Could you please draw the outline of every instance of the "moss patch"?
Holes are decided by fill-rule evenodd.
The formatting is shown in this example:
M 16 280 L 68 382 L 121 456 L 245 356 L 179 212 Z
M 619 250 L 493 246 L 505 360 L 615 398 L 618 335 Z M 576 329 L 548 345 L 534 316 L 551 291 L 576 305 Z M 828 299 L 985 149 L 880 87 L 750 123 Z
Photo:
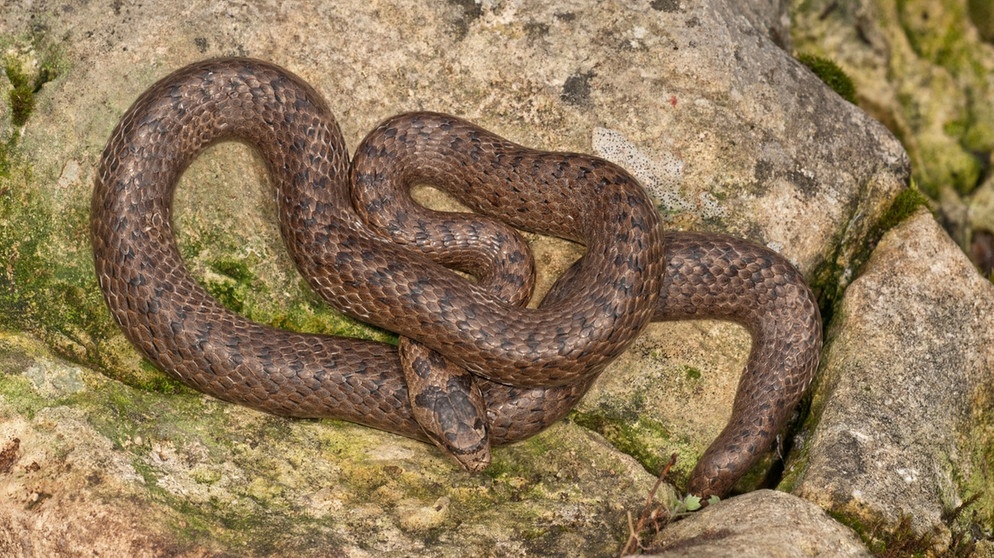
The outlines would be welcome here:
M 30 381 L 22 376 L 0 373 L 0 399 L 4 401 L 19 414 L 32 418 L 37 411 L 48 406 L 50 402 L 45 398 L 38 395 Z M 0 345 L 0 359 L 4 357 L 6 349 Z M 4 372 L 6 368 L 0 360 L 0 371 Z
M 898 22 L 916 55 L 931 66 L 924 85 L 933 91 L 923 97 L 941 105 L 946 110 L 934 110 L 917 99 L 906 99 L 912 91 L 898 97 L 910 118 L 920 114 L 927 118 L 946 118 L 936 123 L 946 137 L 930 136 L 927 126 L 916 127 L 921 149 L 919 171 L 925 192 L 929 192 L 949 183 L 961 194 L 968 194 L 978 185 L 983 168 L 983 161 L 994 147 L 994 110 L 990 105 L 991 92 L 988 77 L 988 65 L 981 58 L 985 51 L 976 40 L 976 35 L 968 32 L 970 16 L 964 3 L 948 2 L 936 3 L 925 0 L 901 0 L 898 4 Z M 947 111 L 949 106 L 962 108 L 950 118 Z M 956 91 L 954 98 L 949 98 L 949 91 Z
M 925 556 L 927 551 L 932 548 L 934 536 L 929 535 L 915 535 L 911 529 L 911 518 L 903 515 L 898 524 L 894 529 L 887 528 L 881 520 L 869 525 L 857 518 L 841 513 L 829 511 L 829 515 L 837 521 L 853 529 L 860 537 L 874 556 L 892 558 Z
M 955 530 L 947 548 L 940 550 L 937 541 L 942 537 L 934 532 L 916 533 L 912 526 L 912 518 L 907 515 L 901 515 L 896 524 L 880 519 L 868 522 L 848 514 L 829 510 L 828 514 L 838 522 L 851 528 L 858 534 L 872 555 L 881 558 L 904 558 L 908 557 L 921 558 L 936 556 L 961 557 L 973 556 L 976 543 L 968 533 Z
M 334 538 L 316 517 L 291 513 L 293 492 L 285 483 L 292 482 L 292 475 L 281 479 L 296 451 L 289 447 L 274 452 L 270 446 L 299 441 L 299 432 L 290 432 L 288 420 L 268 417 L 246 420 L 238 413 L 225 413 L 224 404 L 195 395 L 170 397 L 166 405 L 159 396 L 146 396 L 117 383 L 109 383 L 102 391 L 76 403 L 83 408 L 92 407 L 91 421 L 98 430 L 116 443 L 119 449 L 130 454 L 132 464 L 143 479 L 152 501 L 173 511 L 167 515 L 172 530 L 181 540 L 196 543 L 212 541 L 230 548 L 252 548 L 254 553 L 267 554 L 278 550 L 293 551 L 284 547 L 288 540 L 300 541 L 302 532 L 313 529 L 332 543 Z M 225 478 L 229 468 L 238 472 L 238 480 Z M 201 486 L 201 491 L 190 488 L 177 490 L 177 486 Z M 202 461 L 199 466 L 190 467 L 190 461 Z
M 921 207 L 928 207 L 928 198 L 918 190 L 917 184 L 913 181 L 908 188 L 901 191 L 895 198 L 888 209 L 881 217 L 876 226 L 877 234 L 872 235 L 875 239 L 879 239 L 883 233 L 900 224 L 903 220 L 912 215 Z
M 0 263 L 0 328 L 33 332 L 63 355 L 79 361 L 103 364 L 109 349 L 107 340 L 116 336 L 116 329 L 105 308 L 93 271 L 88 251 L 68 236 L 86 239 L 86 211 L 59 212 L 53 209 L 50 201 L 34 190 L 32 173 L 29 167 L 18 162 L 7 177 L 0 177 Z
M 33 80 L 26 74 L 18 61 L 12 57 L 8 57 L 4 62 L 4 71 L 12 86 L 8 94 L 8 103 L 11 110 L 11 120 L 13 125 L 17 127 L 25 125 L 34 108 L 34 97 L 44 83 L 41 73 Z
M 0 130 L 0 178 L 9 177 L 17 155 L 22 127 L 26 125 L 35 108 L 36 96 L 44 85 L 56 79 L 65 69 L 65 63 L 60 48 L 50 43 L 42 33 L 26 37 L 0 37 L 0 64 L 3 74 L 11 86 L 4 97 L 10 113 L 9 129 Z
M 255 256 L 240 256 L 232 246 L 221 249 L 223 255 L 205 262 L 209 270 L 197 279 L 208 293 L 228 308 L 253 321 L 292 331 L 351 337 L 393 343 L 398 342 L 395 334 L 349 318 L 325 304 L 302 280 L 295 285 L 276 285 L 260 277 L 253 271 L 260 263 Z M 285 294 L 277 295 L 280 290 Z
M 832 319 L 837 305 L 842 299 L 845 288 L 860 271 L 864 263 L 869 259 L 873 249 L 886 232 L 923 207 L 929 207 L 929 198 L 919 190 L 916 181 L 912 180 L 910 186 L 899 193 L 877 221 L 870 229 L 865 242 L 858 251 L 852 253 L 846 262 L 840 262 L 843 247 L 840 242 L 833 242 L 829 245 L 838 247 L 836 252 L 828 256 L 825 260 L 812 274 L 811 286 L 817 297 L 822 314 L 823 322 L 828 324 Z
M 684 366 L 683 368 L 684 376 L 689 380 L 699 380 L 702 376 L 702 371 L 698 368 L 690 366 Z
M 829 59 L 815 55 L 806 53 L 801 53 L 796 59 L 806 66 L 827 85 L 840 96 L 851 103 L 856 104 L 856 89 L 852 80 L 836 63 Z
M 959 508 L 947 512 L 947 519 L 963 530 L 981 530 L 987 533 L 989 540 L 994 532 L 994 470 L 991 466 L 994 461 L 994 386 L 986 385 L 979 388 L 972 403 L 973 412 L 966 429 L 970 450 L 971 471 L 957 474 L 957 484 L 964 499 Z
M 64 256 L 66 250 L 78 243 L 62 235 L 86 238 L 85 225 L 65 227 L 65 219 L 86 219 L 87 211 L 83 205 L 66 213 L 53 211 L 49 199 L 35 185 L 34 171 L 20 153 L 20 128 L 28 124 L 34 110 L 36 97 L 45 85 L 58 77 L 66 68 L 58 47 L 50 44 L 43 35 L 20 38 L 0 38 L 3 72 L 11 86 L 6 96 L 11 116 L 8 129 L 0 130 L 0 220 L 0 291 L 0 327 L 37 332 L 55 347 L 76 358 L 85 358 L 92 336 L 106 331 L 92 310 L 97 299 L 92 293 L 97 292 L 91 269 L 86 262 Z
M 659 475 L 668 462 L 670 446 L 680 446 L 676 450 L 680 458 L 674 470 L 682 484 L 686 483 L 687 477 L 696 460 L 695 452 L 685 442 L 681 443 L 673 440 L 672 433 L 661 422 L 642 416 L 637 412 L 628 412 L 602 405 L 593 410 L 584 412 L 572 411 L 569 416 L 572 421 L 581 426 L 600 434 L 620 451 L 633 457 L 649 472 L 654 475 Z

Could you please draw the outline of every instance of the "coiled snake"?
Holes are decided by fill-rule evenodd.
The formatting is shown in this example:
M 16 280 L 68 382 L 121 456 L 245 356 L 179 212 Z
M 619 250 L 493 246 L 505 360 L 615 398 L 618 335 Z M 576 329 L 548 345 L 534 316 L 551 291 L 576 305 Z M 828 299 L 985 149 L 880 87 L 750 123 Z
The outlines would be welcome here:
M 591 156 L 537 151 L 521 147 L 455 117 L 432 113 L 403 114 L 383 122 L 362 142 L 351 163 L 337 123 L 319 94 L 297 77 L 272 64 L 246 59 L 217 59 L 190 65 L 157 82 L 136 101 L 113 132 L 100 164 L 92 202 L 92 234 L 97 275 L 111 311 L 130 341 L 158 366 L 203 393 L 268 412 L 297 417 L 336 417 L 438 444 L 472 470 L 487 466 L 490 444 L 507 444 L 532 435 L 566 415 L 599 374 L 653 320 L 716 318 L 742 322 L 753 335 L 752 351 L 735 400 L 731 420 L 691 473 L 690 492 L 723 495 L 771 444 L 808 385 L 816 367 L 821 344 L 819 311 L 802 277 L 782 256 L 746 241 L 711 233 L 664 232 L 657 211 L 635 179 L 613 164 Z M 284 331 L 253 323 L 222 307 L 193 279 L 182 262 L 172 233 L 172 194 L 182 171 L 208 144 L 234 138 L 254 146 L 266 162 L 274 184 L 282 234 L 298 268 L 315 291 L 343 313 L 402 335 L 401 348 L 374 342 Z M 531 290 L 532 263 L 525 244 L 513 227 L 584 243 L 587 252 L 559 280 L 537 309 L 522 307 Z M 423 183 L 441 188 L 480 214 L 437 213 L 412 202 L 409 187 Z M 449 269 L 471 273 L 475 283 Z

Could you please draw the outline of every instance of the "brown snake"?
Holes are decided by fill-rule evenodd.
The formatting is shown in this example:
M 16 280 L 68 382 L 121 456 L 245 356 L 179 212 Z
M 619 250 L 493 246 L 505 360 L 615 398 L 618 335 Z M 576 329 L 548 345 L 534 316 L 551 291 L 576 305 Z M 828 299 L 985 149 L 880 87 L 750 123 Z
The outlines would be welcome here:
M 183 265 L 172 231 L 172 195 L 181 172 L 207 145 L 236 138 L 258 149 L 274 184 L 282 234 L 297 266 L 314 290 L 345 314 L 395 332 L 436 356 L 406 361 L 416 370 L 443 362 L 468 373 L 444 409 L 485 428 L 484 445 L 509 443 L 531 436 L 567 414 L 600 372 L 653 320 L 716 318 L 742 322 L 754 336 L 729 423 L 692 472 L 688 490 L 699 495 L 724 494 L 771 445 L 813 377 L 822 343 L 818 306 L 800 274 L 779 254 L 742 240 L 712 233 L 664 232 L 656 210 L 636 180 L 614 164 L 586 155 L 542 152 L 522 147 L 454 117 L 431 113 L 410 113 L 386 120 L 363 141 L 350 164 L 342 134 L 321 96 L 299 78 L 272 64 L 246 59 L 217 59 L 190 65 L 157 82 L 134 103 L 113 132 L 100 164 L 92 202 L 92 232 L 96 269 L 107 303 L 128 338 L 156 365 L 199 391 L 267 412 L 296 417 L 337 417 L 421 440 L 437 438 L 414 412 L 397 347 L 376 342 L 290 332 L 253 323 L 226 309 L 204 291 Z M 512 227 L 582 242 L 587 252 L 555 285 L 537 309 L 519 306 L 530 291 L 530 257 Z M 433 184 L 482 215 L 437 213 L 413 204 L 408 193 L 412 184 Z M 483 395 L 480 409 L 464 408 L 465 394 L 477 389 Z M 419 391 L 414 407 L 432 399 Z M 444 266 L 471 273 L 475 283 Z

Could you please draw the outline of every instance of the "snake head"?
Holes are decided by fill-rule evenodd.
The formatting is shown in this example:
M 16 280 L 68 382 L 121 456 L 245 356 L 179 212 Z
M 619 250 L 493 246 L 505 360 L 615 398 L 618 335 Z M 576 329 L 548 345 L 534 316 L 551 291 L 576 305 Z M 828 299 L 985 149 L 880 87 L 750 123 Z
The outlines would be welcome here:
M 413 402 L 414 415 L 428 438 L 446 454 L 450 456 L 466 470 L 472 472 L 481 472 L 491 463 L 489 428 L 485 418 L 485 408 L 473 404 L 472 388 L 468 391 L 464 389 L 441 390 L 429 388 L 416 395 Z M 481 394 L 479 404 L 483 405 Z
M 491 463 L 490 434 L 486 403 L 481 389 L 472 374 L 453 364 L 436 351 L 403 337 L 399 345 L 399 353 L 407 384 L 413 416 L 426 436 L 445 453 L 470 472 L 481 472 Z
M 489 428 L 482 410 L 471 404 L 469 394 L 466 390 L 458 389 L 446 392 L 434 389 L 428 389 L 414 397 L 414 415 L 429 439 L 446 454 L 452 458 L 469 472 L 481 472 L 489 466 L 491 459 Z

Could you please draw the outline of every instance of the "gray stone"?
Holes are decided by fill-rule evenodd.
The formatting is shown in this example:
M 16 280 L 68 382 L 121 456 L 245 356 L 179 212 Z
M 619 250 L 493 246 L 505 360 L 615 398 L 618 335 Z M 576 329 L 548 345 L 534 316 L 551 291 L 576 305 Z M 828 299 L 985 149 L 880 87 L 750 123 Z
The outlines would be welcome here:
M 977 274 L 970 262 L 928 213 L 922 211 L 885 235 L 860 278 L 850 286 L 833 322 L 812 409 L 812 431 L 803 448 L 794 493 L 877 531 L 896 530 L 902 520 L 909 521 L 914 534 L 931 537 L 937 548 L 950 545 L 952 530 L 961 532 L 992 524 L 994 484 L 990 470 L 991 449 L 994 445 L 994 350 L 994 327 L 994 285 Z
M 790 558 L 830 556 L 834 558 L 857 557 L 870 557 L 869 553 L 853 531 L 837 523 L 819 507 L 803 499 L 781 492 L 766 490 L 759 490 L 709 507 L 702 511 L 669 526 L 655 539 L 648 555 L 664 558 L 687 558 L 705 556 L 716 558 Z

